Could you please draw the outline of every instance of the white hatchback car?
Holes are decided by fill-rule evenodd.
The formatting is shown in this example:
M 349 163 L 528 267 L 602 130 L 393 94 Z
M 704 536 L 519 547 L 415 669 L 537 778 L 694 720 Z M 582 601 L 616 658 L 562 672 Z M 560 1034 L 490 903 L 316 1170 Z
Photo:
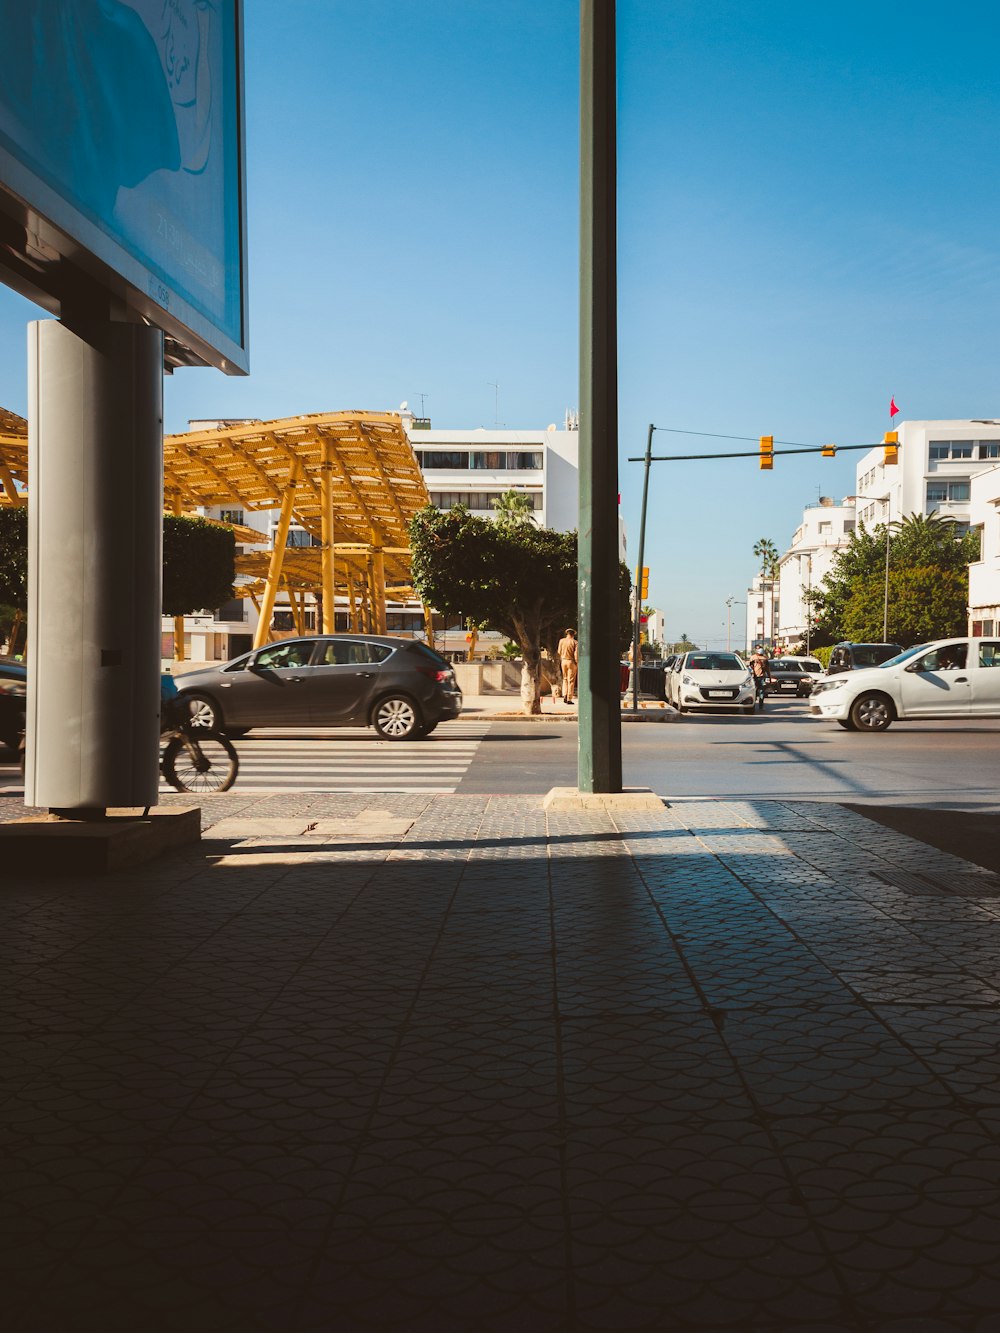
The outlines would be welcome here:
M 755 694 L 753 680 L 747 665 L 734 653 L 700 650 L 689 652 L 678 658 L 668 678 L 668 700 L 682 713 L 689 709 L 706 708 L 740 709 L 746 713 L 754 712 Z
M 810 715 L 835 721 L 848 730 L 883 731 L 895 720 L 991 717 L 1000 717 L 1000 639 L 959 638 L 939 640 L 910 648 L 878 666 L 848 672 L 815 682 L 810 698 Z

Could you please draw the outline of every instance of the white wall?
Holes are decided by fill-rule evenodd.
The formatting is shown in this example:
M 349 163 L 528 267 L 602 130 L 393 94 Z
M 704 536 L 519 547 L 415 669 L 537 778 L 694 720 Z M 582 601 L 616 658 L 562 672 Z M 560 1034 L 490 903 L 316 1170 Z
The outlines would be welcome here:
M 981 559 L 969 566 L 969 633 L 990 635 L 1000 632 L 1000 465 L 978 474 L 972 480 L 969 518 L 972 525 L 981 529 Z M 980 622 L 990 622 L 989 628 Z
M 896 428 L 899 436 L 898 463 L 887 467 L 883 463 L 883 446 L 878 446 L 862 456 L 857 468 L 857 503 L 859 523 L 871 528 L 880 523 L 899 520 L 912 513 L 951 517 L 961 524 L 969 524 L 970 499 L 935 499 L 928 496 L 928 484 L 955 482 L 960 485 L 1000 461 L 1000 420 L 947 419 L 903 422 Z M 959 450 L 971 452 L 970 458 L 931 458 L 932 446 L 939 446 L 944 442 L 957 445 Z

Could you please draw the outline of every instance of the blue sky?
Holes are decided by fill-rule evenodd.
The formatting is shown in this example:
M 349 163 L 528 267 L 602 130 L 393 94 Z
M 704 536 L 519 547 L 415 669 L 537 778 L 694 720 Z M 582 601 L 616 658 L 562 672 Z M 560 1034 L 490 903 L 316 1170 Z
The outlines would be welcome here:
M 623 460 L 643 450 L 647 424 L 814 443 L 879 440 L 892 393 L 906 418 L 998 416 L 999 178 L 996 8 L 975 0 L 948 9 L 914 0 L 812 5 L 786 0 L 619 0 L 621 498 L 635 557 L 642 469 Z M 421 407 L 439 427 L 492 426 L 499 382 L 499 420 L 510 427 L 541 428 L 577 405 L 578 3 L 573 0 L 246 0 L 251 376 L 241 381 L 206 370 L 183 370 L 166 382 L 167 429 L 199 416 L 272 416 L 345 408 Z M 786 546 L 806 503 L 853 490 L 852 454 L 832 460 L 778 458 L 770 476 L 748 460 L 655 466 L 650 491 L 650 601 L 666 610 L 668 634 L 724 641 L 727 596 L 744 597 L 759 536 Z M 25 323 L 38 313 L 21 298 L 0 290 L 0 404 L 25 410 Z M 738 445 L 659 434 L 656 452 L 725 451 Z

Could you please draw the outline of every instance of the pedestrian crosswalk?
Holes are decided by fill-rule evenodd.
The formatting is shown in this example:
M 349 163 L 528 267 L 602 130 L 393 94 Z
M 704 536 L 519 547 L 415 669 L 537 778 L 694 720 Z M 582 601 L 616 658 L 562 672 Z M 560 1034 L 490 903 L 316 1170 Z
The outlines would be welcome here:
M 489 722 L 444 722 L 427 739 L 409 742 L 383 741 L 374 731 L 363 728 L 331 729 L 306 733 L 255 731 L 236 743 L 240 766 L 233 791 L 347 793 L 414 793 L 447 794 L 455 791 L 473 760 L 480 743 L 489 730 Z

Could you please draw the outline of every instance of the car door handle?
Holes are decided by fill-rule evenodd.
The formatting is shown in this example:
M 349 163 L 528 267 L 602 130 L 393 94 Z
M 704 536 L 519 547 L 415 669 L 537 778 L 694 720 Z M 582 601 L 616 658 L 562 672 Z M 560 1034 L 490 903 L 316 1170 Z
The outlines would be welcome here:
M 956 677 L 954 683 L 968 683 L 968 677 Z
M 373 673 L 365 671 L 360 671 L 355 673 L 356 676 L 362 678 L 372 678 Z

